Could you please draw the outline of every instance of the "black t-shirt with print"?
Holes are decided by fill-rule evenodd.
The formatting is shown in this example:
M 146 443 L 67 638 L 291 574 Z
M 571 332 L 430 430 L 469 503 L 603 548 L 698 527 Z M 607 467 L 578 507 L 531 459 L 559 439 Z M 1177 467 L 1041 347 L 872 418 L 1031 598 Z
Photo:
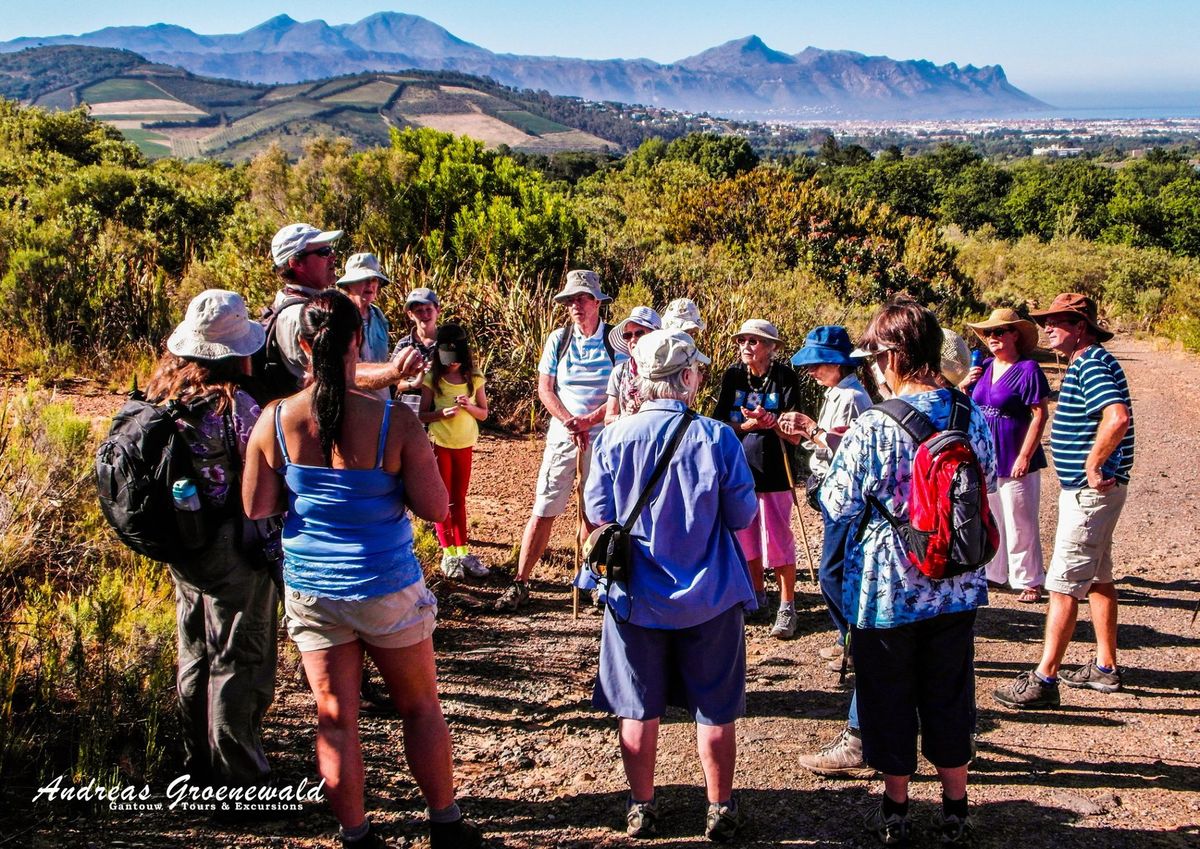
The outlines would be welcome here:
M 744 363 L 738 363 L 727 369 L 723 376 L 720 390 L 713 418 L 731 425 L 741 441 L 754 478 L 756 492 L 773 492 L 786 491 L 789 487 L 782 451 L 782 440 L 776 432 L 767 430 L 744 432 L 737 428 L 744 419 L 741 408 L 753 409 L 760 406 L 775 414 L 800 409 L 799 379 L 791 367 L 781 362 L 772 362 L 766 374 L 762 378 L 752 377 Z M 789 459 L 796 474 L 793 451 L 789 450 Z

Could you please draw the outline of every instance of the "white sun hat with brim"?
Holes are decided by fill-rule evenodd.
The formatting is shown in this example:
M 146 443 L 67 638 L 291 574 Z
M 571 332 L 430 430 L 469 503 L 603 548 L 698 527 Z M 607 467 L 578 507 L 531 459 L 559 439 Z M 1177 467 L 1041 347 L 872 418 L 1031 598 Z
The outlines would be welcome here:
M 610 301 L 611 297 L 605 294 L 601 289 L 601 282 L 598 274 L 591 270 L 572 270 L 567 273 L 564 288 L 554 296 L 554 301 L 561 303 L 579 294 L 587 294 L 602 302 Z
M 694 364 L 705 365 L 710 364 L 711 360 L 697 350 L 695 343 L 691 336 L 680 330 L 655 330 L 641 338 L 633 350 L 632 357 L 637 366 L 639 376 L 649 380 L 663 380 Z
M 360 282 L 374 278 L 390 284 L 390 279 L 382 272 L 378 258 L 373 253 L 357 253 L 350 256 L 347 260 L 344 274 L 336 281 L 336 285 L 343 286 L 347 284 Z
M 264 345 L 266 332 L 263 325 L 250 319 L 245 302 L 239 294 L 225 290 L 211 289 L 198 294 L 189 304 L 184 319 L 175 329 L 167 340 L 167 350 L 177 356 L 190 359 L 217 360 L 235 356 L 239 357 L 250 356 Z
M 662 329 L 662 322 L 657 312 L 650 307 L 642 306 L 636 306 L 630 312 L 629 316 L 616 324 L 609 332 L 608 339 L 614 350 L 628 355 L 630 351 L 629 343 L 622 338 L 626 326 L 632 323 L 645 327 L 652 331 Z
M 694 301 L 688 298 L 679 298 L 670 302 L 662 317 L 664 329 L 678 329 L 688 333 L 704 330 L 707 324 L 702 320 L 698 306 Z
M 777 344 L 782 344 L 778 329 L 774 324 L 762 319 L 748 319 L 742 323 L 738 330 L 730 335 L 734 340 L 739 336 L 755 336 Z
M 274 265 L 278 268 L 283 267 L 289 259 L 300 254 L 308 247 L 319 247 L 332 244 L 338 241 L 343 234 L 342 230 L 323 231 L 306 223 L 294 223 L 281 228 L 273 237 L 271 248 Z

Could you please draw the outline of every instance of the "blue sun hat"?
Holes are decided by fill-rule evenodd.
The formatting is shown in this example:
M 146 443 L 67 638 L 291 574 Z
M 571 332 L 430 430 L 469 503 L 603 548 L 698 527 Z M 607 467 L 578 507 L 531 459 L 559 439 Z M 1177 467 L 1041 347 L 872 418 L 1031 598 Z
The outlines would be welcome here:
M 791 359 L 792 366 L 801 367 L 826 364 L 842 366 L 859 366 L 861 359 L 851 356 L 854 347 L 845 328 L 841 326 L 828 325 L 815 327 L 806 337 L 804 344 Z

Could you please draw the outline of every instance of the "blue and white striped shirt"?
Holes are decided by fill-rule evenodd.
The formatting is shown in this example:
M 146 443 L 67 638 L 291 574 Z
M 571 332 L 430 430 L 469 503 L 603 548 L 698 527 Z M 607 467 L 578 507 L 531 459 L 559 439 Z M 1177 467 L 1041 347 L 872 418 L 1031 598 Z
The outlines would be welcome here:
M 1100 345 L 1093 345 L 1077 356 L 1067 369 L 1059 395 L 1058 403 L 1052 424 L 1050 445 L 1055 469 L 1063 488 L 1081 488 L 1087 486 L 1086 461 L 1095 441 L 1103 410 L 1114 403 L 1124 404 L 1130 415 L 1129 426 L 1119 446 L 1102 464 L 1101 473 L 1105 478 L 1114 477 L 1123 484 L 1128 482 L 1134 459 L 1134 428 L 1131 398 L 1125 374 L 1115 357 Z

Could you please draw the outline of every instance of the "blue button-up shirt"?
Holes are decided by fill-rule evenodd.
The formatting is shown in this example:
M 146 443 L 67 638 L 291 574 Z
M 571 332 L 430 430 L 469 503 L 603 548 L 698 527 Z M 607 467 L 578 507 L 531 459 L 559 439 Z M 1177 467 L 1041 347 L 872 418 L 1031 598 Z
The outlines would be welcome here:
M 631 575 L 628 589 L 618 585 L 611 588 L 608 599 L 620 617 L 645 628 L 682 629 L 705 622 L 739 603 L 754 609 L 754 595 L 746 562 L 732 532 L 749 526 L 757 510 L 753 478 L 740 443 L 728 425 L 699 416 L 687 429 L 661 481 L 634 524 Z M 604 429 L 596 439 L 585 494 L 586 515 L 593 525 L 626 520 L 681 419 L 685 404 L 674 400 L 645 401 L 639 412 Z

